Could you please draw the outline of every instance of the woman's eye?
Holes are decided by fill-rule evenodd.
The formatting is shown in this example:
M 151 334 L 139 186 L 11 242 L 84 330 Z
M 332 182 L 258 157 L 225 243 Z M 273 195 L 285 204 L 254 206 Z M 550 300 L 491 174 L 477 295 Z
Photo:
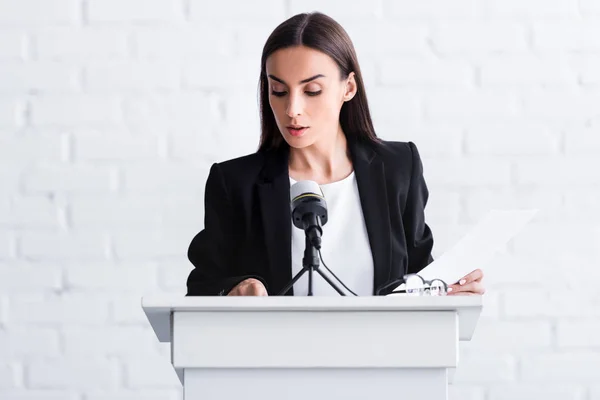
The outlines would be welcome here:
M 271 91 L 271 94 L 277 97 L 281 97 L 285 95 L 286 93 L 285 91 L 281 92 Z M 319 95 L 322 91 L 320 90 L 318 91 L 307 91 L 306 94 L 310 96 L 315 96 Z

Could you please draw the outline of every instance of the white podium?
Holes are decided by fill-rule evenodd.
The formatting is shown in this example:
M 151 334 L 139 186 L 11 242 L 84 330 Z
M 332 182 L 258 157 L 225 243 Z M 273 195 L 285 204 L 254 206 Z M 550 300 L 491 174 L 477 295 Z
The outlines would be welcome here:
M 415 297 L 411 296 L 337 297 L 300 297 L 284 296 L 262 297 L 181 297 L 143 297 L 142 306 L 159 340 L 171 343 L 171 361 L 182 383 L 185 400 L 225 400 L 232 399 L 261 400 L 408 399 L 412 400 L 446 399 L 448 386 L 458 362 L 459 340 L 471 340 L 482 309 L 482 296 Z

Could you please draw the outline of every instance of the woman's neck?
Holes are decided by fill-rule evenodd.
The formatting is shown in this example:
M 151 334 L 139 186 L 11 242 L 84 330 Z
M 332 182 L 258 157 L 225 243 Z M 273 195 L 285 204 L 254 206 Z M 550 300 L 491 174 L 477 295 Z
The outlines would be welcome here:
M 349 175 L 353 170 L 351 160 L 347 148 L 347 140 L 340 126 L 337 134 L 327 141 L 323 140 L 319 141 L 308 147 L 300 149 L 290 148 L 289 163 L 290 176 L 297 180 L 313 180 L 320 184 L 324 184 L 337 181 L 342 179 Z

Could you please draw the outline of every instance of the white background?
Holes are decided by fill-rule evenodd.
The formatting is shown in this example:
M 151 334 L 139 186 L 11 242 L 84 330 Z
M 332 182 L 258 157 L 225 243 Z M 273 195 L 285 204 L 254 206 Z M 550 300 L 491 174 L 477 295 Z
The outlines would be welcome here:
M 168 349 L 157 343 L 140 308 L 140 296 L 153 293 L 185 294 L 185 281 L 192 266 L 186 258 L 188 243 L 203 226 L 203 190 L 210 164 L 257 150 L 259 132 L 257 92 L 261 51 L 268 34 L 281 22 L 299 12 L 319 10 L 337 19 L 348 30 L 357 50 L 378 135 L 385 139 L 415 141 L 421 153 L 430 194 L 426 215 L 435 237 L 434 255 L 442 254 L 491 208 L 540 208 L 539 217 L 486 268 L 485 310 L 473 342 L 463 347 L 456 385 L 451 388 L 452 399 L 469 400 L 539 399 L 600 400 L 600 0 L 365 0 L 361 1 L 255 0 L 0 0 L 0 398 L 14 400 L 172 400 L 180 398 L 179 384 L 169 365 Z

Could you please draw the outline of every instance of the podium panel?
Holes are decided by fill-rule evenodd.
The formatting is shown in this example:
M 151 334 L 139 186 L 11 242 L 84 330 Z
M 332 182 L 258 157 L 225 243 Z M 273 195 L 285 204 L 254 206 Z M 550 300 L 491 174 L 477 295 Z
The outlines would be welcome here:
M 358 311 L 335 312 L 324 311 L 280 311 L 176 312 L 173 317 L 173 336 L 172 361 L 175 368 L 206 367 L 223 368 L 261 368 L 380 367 L 456 367 L 458 355 L 458 318 L 453 311 L 409 312 L 380 311 L 376 312 Z M 421 349 L 417 343 L 422 343 L 427 349 Z
M 279 369 L 275 368 L 259 369 L 185 369 L 184 400 L 249 399 L 278 400 L 334 400 L 397 399 L 420 400 L 447 399 L 447 386 L 446 370 L 441 368 L 412 369 L 388 368 L 379 369 L 361 368 L 329 368 Z
M 217 296 L 213 297 L 155 297 L 142 299 L 142 306 L 159 340 L 171 343 L 171 361 L 183 385 L 186 400 L 239 399 L 256 400 L 324 400 L 339 399 L 400 398 L 415 400 L 447 399 L 449 379 L 459 364 L 459 341 L 471 339 L 482 309 L 482 296 L 399 297 L 236 297 Z

